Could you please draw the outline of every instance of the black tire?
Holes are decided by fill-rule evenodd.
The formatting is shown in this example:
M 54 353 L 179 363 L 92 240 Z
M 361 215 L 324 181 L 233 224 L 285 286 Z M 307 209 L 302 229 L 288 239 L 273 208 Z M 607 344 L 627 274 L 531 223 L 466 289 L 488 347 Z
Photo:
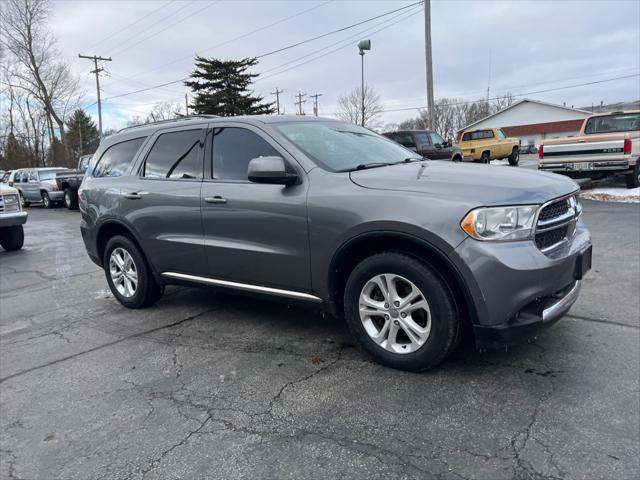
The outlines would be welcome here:
M 41 192 L 43 207 L 47 209 L 53 208 L 53 203 L 50 198 L 47 192 Z
M 117 235 L 108 240 L 104 253 L 103 260 L 103 266 L 108 284 L 112 293 L 115 297 L 123 306 L 133 309 L 144 308 L 155 304 L 162 296 L 164 292 L 164 286 L 157 283 L 147 261 L 135 243 L 129 237 Z M 134 295 L 128 297 L 120 293 L 114 284 L 110 272 L 110 263 L 111 253 L 118 248 L 124 250 L 132 257 L 138 279 Z
M 24 233 L 22 224 L 17 226 L 13 226 L 7 227 L 0 229 L 0 244 L 5 250 L 9 251 L 13 251 L 21 249 L 23 245 L 24 241 Z
M 484 151 L 481 156 L 480 163 L 486 164 L 490 164 L 490 152 Z
M 508 158 L 509 164 L 512 166 L 517 166 L 519 162 L 519 151 L 518 147 L 513 147 L 512 153 L 511 154 Z
M 455 155 L 452 159 L 453 162 L 462 162 L 462 157 L 458 155 Z
M 20 190 L 19 194 L 21 205 L 23 208 L 31 206 L 30 205 L 30 203 L 25 200 L 23 195 L 21 191 Z
M 624 176 L 626 180 L 626 185 L 628 189 L 640 187 L 640 158 L 634 167 L 632 172 Z
M 67 209 L 74 210 L 78 209 L 78 197 L 77 192 L 70 189 L 69 187 L 64 190 L 64 203 Z
M 354 268 L 346 284 L 344 295 L 344 308 L 346 321 L 353 336 L 367 352 L 381 364 L 395 368 L 411 371 L 423 371 L 434 367 L 447 357 L 452 352 L 460 338 L 461 321 L 451 291 L 439 274 L 430 266 L 410 256 L 395 252 L 389 252 L 374 255 L 364 260 Z M 376 343 L 367 332 L 360 317 L 360 294 L 371 278 L 382 274 L 393 274 L 401 276 L 413 283 L 420 291 L 428 303 L 431 314 L 431 330 L 424 344 L 412 353 L 392 353 Z

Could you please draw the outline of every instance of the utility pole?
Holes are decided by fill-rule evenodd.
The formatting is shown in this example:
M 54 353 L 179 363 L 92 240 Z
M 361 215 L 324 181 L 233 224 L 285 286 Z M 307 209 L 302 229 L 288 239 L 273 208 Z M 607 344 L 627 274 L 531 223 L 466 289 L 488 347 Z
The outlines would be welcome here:
M 100 92 L 99 77 L 99 73 L 105 69 L 98 67 L 98 61 L 112 61 L 111 57 L 107 58 L 96 56 L 87 56 L 79 54 L 79 58 L 83 58 L 93 60 L 94 62 L 95 69 L 89 73 L 95 73 L 96 78 L 97 98 L 98 111 L 99 129 L 99 134 L 102 138 L 102 124 L 101 105 Z
M 185 93 L 185 116 L 188 116 L 189 114 L 188 93 Z
M 433 114 L 434 106 L 433 83 L 432 58 L 431 33 L 431 15 L 430 0 L 424 0 L 425 22 L 425 39 L 426 61 L 426 76 L 427 90 L 428 126 L 429 130 L 433 128 Z
M 299 107 L 299 111 L 298 115 L 302 115 L 301 116 L 305 115 L 302 108 L 304 102 L 305 104 L 306 102 L 306 100 L 302 100 L 302 98 L 306 96 L 306 94 L 299 93 L 294 96 L 298 98 L 298 101 L 294 103 Z
M 279 96 L 282 92 L 283 94 L 283 90 L 278 90 L 277 86 L 275 92 L 271 92 L 271 94 L 276 96 L 277 111 L 277 115 L 280 115 L 280 107 Z
M 318 97 L 322 96 L 322 94 L 321 93 L 317 93 L 313 95 L 310 95 L 310 97 L 314 99 L 314 104 L 313 111 L 315 116 L 317 117 L 318 115 Z

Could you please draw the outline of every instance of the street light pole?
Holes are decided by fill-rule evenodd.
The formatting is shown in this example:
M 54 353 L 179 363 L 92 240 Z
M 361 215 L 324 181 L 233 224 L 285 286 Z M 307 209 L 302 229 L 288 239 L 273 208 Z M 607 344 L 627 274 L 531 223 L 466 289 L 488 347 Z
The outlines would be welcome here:
M 371 40 L 363 40 L 358 43 L 359 53 L 361 57 L 361 126 L 365 127 L 365 94 L 364 71 L 364 60 L 365 50 L 371 50 Z

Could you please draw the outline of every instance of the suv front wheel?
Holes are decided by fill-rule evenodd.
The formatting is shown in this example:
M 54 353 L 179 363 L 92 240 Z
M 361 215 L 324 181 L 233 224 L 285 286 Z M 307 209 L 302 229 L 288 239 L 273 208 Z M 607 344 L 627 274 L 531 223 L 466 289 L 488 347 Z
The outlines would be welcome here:
M 157 302 L 164 293 L 164 286 L 159 285 L 155 280 L 150 268 L 141 252 L 133 241 L 127 237 L 118 235 L 113 237 L 109 240 L 105 249 L 103 260 L 103 266 L 110 290 L 119 302 L 126 307 L 134 309 L 147 307 Z
M 442 361 L 456 346 L 460 333 L 460 321 L 454 300 L 448 286 L 430 266 L 402 253 L 389 252 L 373 255 L 356 266 L 348 279 L 344 294 L 345 316 L 352 334 L 365 350 L 381 363 L 394 368 L 413 371 L 422 371 L 433 367 Z

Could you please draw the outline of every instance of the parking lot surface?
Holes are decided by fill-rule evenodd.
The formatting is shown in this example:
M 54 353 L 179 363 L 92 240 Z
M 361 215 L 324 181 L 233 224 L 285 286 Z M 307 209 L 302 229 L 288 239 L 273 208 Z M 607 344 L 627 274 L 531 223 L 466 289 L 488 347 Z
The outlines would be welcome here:
M 18 479 L 263 478 L 383 478 L 504 479 L 519 478 L 610 479 L 640 479 L 640 210 L 637 204 L 612 204 L 584 201 L 584 217 L 593 235 L 594 259 L 579 300 L 569 314 L 532 344 L 504 351 L 480 353 L 467 345 L 434 371 L 415 374 L 388 369 L 372 362 L 352 341 L 343 322 L 305 307 L 200 288 L 170 287 L 157 306 L 136 312 L 121 307 L 109 293 L 103 272 L 88 260 L 79 233 L 79 213 L 60 209 L 30 208 L 23 251 L 0 254 L 0 478 Z

